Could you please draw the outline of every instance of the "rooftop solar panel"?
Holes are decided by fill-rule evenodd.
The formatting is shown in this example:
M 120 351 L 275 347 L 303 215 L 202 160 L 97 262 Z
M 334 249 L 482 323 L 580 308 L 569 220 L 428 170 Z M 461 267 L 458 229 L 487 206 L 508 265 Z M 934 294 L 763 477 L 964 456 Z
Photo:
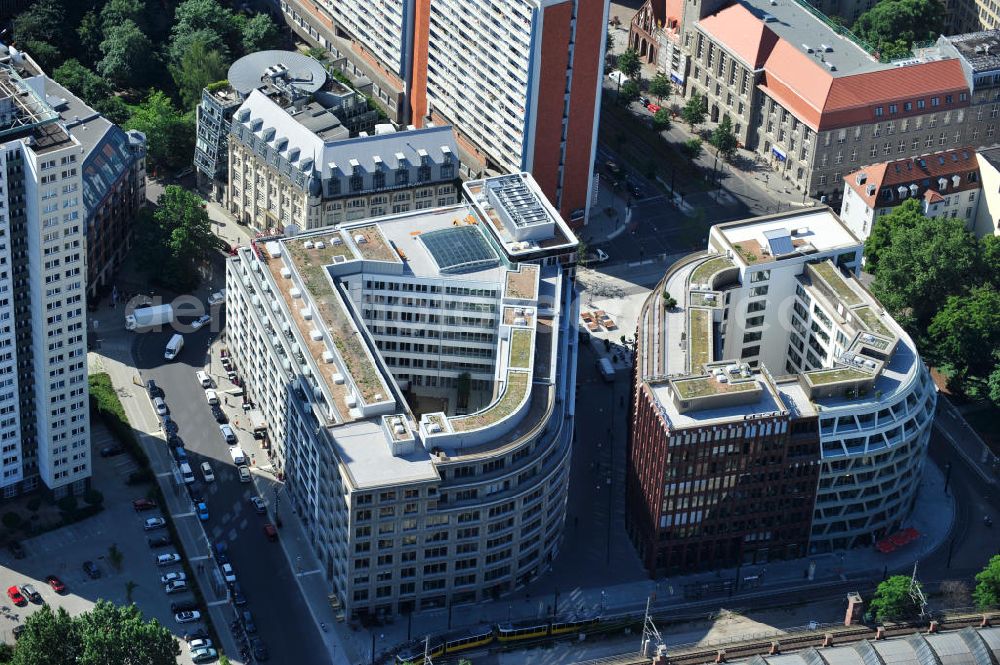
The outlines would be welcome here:
M 427 248 L 442 274 L 458 274 L 493 267 L 499 264 L 499 259 L 476 226 L 460 226 L 423 233 L 419 237 Z
M 788 229 L 774 229 L 763 232 L 773 256 L 781 256 L 795 252 Z

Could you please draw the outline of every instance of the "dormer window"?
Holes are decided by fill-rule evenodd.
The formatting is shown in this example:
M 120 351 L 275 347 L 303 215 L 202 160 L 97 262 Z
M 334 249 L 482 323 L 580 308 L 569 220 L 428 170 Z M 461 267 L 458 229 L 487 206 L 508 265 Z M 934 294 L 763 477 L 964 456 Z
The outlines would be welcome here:
M 889 188 L 884 188 L 881 193 L 882 198 L 887 201 L 892 201 L 892 190 Z
M 939 191 L 945 191 L 947 187 L 947 179 L 942 177 L 938 179 L 938 183 Z

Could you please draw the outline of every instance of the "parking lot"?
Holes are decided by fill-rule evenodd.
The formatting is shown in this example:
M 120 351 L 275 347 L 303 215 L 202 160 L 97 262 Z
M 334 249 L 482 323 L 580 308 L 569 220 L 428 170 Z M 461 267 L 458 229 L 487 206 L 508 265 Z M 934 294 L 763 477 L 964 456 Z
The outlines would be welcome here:
M 158 510 L 135 512 L 132 503 L 133 499 L 144 497 L 152 484 L 126 485 L 127 476 L 138 469 L 138 465 L 126 453 L 102 459 L 97 451 L 114 442 L 109 432 L 96 421 L 93 428 L 94 470 L 93 487 L 103 493 L 105 510 L 83 521 L 22 541 L 26 557 L 16 560 L 9 550 L 0 551 L 0 584 L 4 590 L 13 585 L 22 586 L 30 582 L 49 606 L 65 608 L 72 615 L 87 611 L 101 598 L 119 604 L 136 603 L 146 618 L 155 618 L 181 639 L 186 629 L 193 630 L 198 624 L 178 624 L 170 607 L 171 602 L 194 598 L 189 594 L 166 594 L 160 581 L 161 574 L 182 570 L 181 565 L 157 566 L 154 559 L 157 554 L 177 551 L 170 546 L 152 550 L 147 542 L 147 536 L 168 534 L 165 528 L 147 532 L 142 526 L 146 518 L 160 516 Z M 0 640 L 13 644 L 13 629 L 42 604 L 31 603 L 18 608 L 5 596 L 0 604 L 6 607 L 0 615 Z M 56 575 L 67 587 L 64 593 L 58 594 L 45 582 L 48 575 Z M 84 561 L 92 561 L 100 573 L 100 578 L 91 578 L 83 569 Z M 113 544 L 120 553 L 120 568 L 114 567 L 111 552 Z M 191 663 L 183 641 L 181 663 Z

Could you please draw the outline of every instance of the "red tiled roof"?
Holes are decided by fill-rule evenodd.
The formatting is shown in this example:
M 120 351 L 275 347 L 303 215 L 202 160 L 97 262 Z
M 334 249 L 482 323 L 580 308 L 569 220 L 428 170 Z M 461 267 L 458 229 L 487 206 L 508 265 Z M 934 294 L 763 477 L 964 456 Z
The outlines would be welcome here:
M 965 147 L 957 149 L 871 165 L 844 176 L 845 183 L 871 208 L 875 208 L 880 193 L 885 189 L 916 184 L 919 189 L 926 189 L 922 196 L 930 202 L 943 199 L 938 192 L 938 180 L 943 177 L 948 180 L 945 193 L 949 194 L 967 190 L 980 188 L 978 160 L 974 148 Z M 956 188 L 951 179 L 956 175 L 960 177 L 960 183 Z M 895 196 L 887 205 L 895 205 L 902 200 Z M 870 184 L 875 186 L 874 194 L 868 194 Z M 859 176 L 864 176 L 865 183 L 858 183 Z M 976 172 L 975 179 L 970 179 L 969 174 Z M 937 195 L 940 199 L 934 199 L 933 195 Z
M 944 197 L 936 191 L 929 188 L 924 194 L 924 198 L 926 202 L 931 203 L 936 203 L 944 200 Z
M 774 45 L 779 41 L 778 37 L 744 6 L 737 3 L 699 21 L 699 26 L 717 41 L 756 69 L 763 65 Z
M 943 110 L 967 107 L 970 101 L 959 101 L 960 94 L 969 90 L 958 59 L 925 62 L 899 67 L 889 67 L 876 71 L 836 77 L 817 61 L 777 35 L 743 5 L 737 2 L 701 20 L 699 25 L 708 35 L 755 69 L 764 68 L 764 78 L 760 88 L 781 103 L 812 129 L 818 131 L 869 123 L 875 120 L 875 107 L 895 103 L 899 107 L 897 113 L 885 116 L 886 120 L 931 112 L 929 97 L 953 95 L 953 102 L 937 108 Z M 928 100 L 925 108 L 917 109 L 917 99 Z M 902 111 L 907 100 L 914 102 L 910 112 Z

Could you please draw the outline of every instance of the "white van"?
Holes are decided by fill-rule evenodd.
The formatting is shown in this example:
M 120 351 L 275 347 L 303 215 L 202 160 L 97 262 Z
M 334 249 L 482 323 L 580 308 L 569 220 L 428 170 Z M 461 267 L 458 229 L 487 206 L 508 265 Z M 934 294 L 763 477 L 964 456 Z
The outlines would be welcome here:
M 168 407 L 163 399 L 159 397 L 153 398 L 153 405 L 155 410 L 158 415 L 162 416 L 167 415 L 168 411 Z
M 239 446 L 235 446 L 229 449 L 230 454 L 234 463 L 238 466 L 247 464 L 246 456 L 243 450 Z
M 190 484 L 195 482 L 195 477 L 192 470 L 190 465 L 186 462 L 182 462 L 179 466 L 181 474 L 183 479 L 186 484 Z
M 212 381 L 210 377 L 205 371 L 201 370 L 196 373 L 197 380 L 203 388 L 212 388 Z
M 166 345 L 164 356 L 165 360 L 170 361 L 174 360 L 180 352 L 184 344 L 184 339 L 182 335 L 178 334 L 174 334 Z
M 209 462 L 203 462 L 201 465 L 202 474 L 203 474 L 205 482 L 214 482 L 215 478 L 214 473 L 211 466 Z

